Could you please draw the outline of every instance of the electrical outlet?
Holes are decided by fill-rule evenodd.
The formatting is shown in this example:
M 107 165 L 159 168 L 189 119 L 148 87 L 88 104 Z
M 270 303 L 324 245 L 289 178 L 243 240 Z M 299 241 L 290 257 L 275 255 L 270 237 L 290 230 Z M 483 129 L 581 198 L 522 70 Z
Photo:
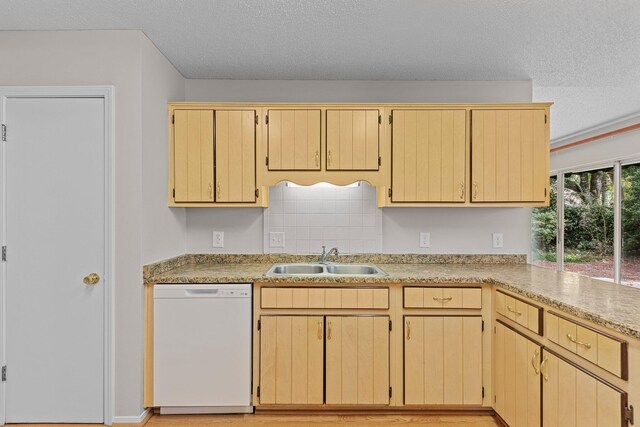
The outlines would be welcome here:
M 278 247 L 282 248 L 285 247 L 285 233 L 283 232 L 270 232 L 269 235 L 269 246 L 273 248 Z
M 421 232 L 420 235 L 419 246 L 422 248 L 429 248 L 430 246 L 430 233 L 425 232 Z
M 215 248 L 223 248 L 224 246 L 224 232 L 220 231 L 213 231 L 213 245 L 211 245 Z
M 493 248 L 503 248 L 504 244 L 504 242 L 503 233 L 493 233 L 492 238 L 493 236 Z

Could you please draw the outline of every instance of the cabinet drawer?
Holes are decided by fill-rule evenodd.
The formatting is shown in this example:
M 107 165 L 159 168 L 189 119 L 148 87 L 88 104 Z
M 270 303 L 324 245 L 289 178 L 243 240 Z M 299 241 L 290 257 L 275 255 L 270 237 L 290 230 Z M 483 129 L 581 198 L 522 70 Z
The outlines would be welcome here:
M 628 378 L 627 342 L 591 327 L 554 312 L 546 312 L 547 334 L 549 340 L 556 343 L 575 354 L 625 380 Z
M 325 309 L 389 309 L 389 289 L 378 287 L 346 287 L 342 288 L 302 287 L 261 287 L 261 308 L 267 308 L 306 309 L 310 308 Z
M 542 307 L 536 305 L 514 296 L 505 293 L 498 290 L 496 293 L 496 312 L 501 315 L 526 328 L 534 332 L 539 335 L 543 335 L 543 311 Z
M 404 308 L 431 308 L 482 309 L 481 295 L 482 291 L 480 287 L 404 287 L 403 292 L 403 304 Z

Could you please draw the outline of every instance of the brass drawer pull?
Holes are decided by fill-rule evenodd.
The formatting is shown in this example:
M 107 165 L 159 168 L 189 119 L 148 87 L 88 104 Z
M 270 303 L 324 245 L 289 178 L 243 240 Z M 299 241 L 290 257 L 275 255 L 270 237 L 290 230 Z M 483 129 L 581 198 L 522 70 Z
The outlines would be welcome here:
M 407 320 L 406 322 L 407 332 L 406 339 L 407 341 L 411 339 L 411 334 L 410 321 Z
M 444 302 L 446 301 L 450 301 L 454 298 L 450 297 L 435 297 L 434 295 L 433 300 L 436 301 Z
M 592 345 L 590 343 L 578 341 L 569 333 L 566 334 L 566 335 L 569 340 L 574 343 L 578 345 L 581 345 L 587 348 L 587 349 L 591 349 Z
M 507 306 L 507 310 L 512 313 L 516 315 L 517 316 L 519 316 L 523 314 L 522 312 L 517 311 L 510 306 Z
M 220 183 L 217 183 L 216 188 L 216 198 L 219 199 L 221 198 L 221 188 Z
M 536 359 L 539 354 L 539 350 L 536 349 L 532 358 L 531 361 L 532 366 L 536 374 L 539 374 L 540 370 L 539 372 L 540 367 L 536 367 L 535 363 Z
M 328 151 L 327 166 L 331 166 L 332 164 L 332 155 L 331 150 Z
M 322 320 L 319 320 L 318 323 L 318 329 L 317 334 L 318 340 L 322 340 L 323 335 L 322 326 Z
M 207 193 L 207 195 L 209 199 L 213 199 L 213 188 L 212 183 L 209 183 Z
M 315 165 L 316 167 L 319 166 L 319 151 L 316 151 L 315 154 Z
M 332 335 L 331 332 L 331 328 L 332 324 L 330 320 L 328 323 L 327 340 L 331 340 Z
M 548 373 L 543 372 L 543 368 L 547 361 L 549 360 L 546 358 L 544 358 L 541 363 L 539 368 L 540 372 L 543 376 L 544 380 L 547 381 L 549 380 Z
M 473 183 L 474 191 L 473 198 L 476 199 L 478 195 L 478 187 L 477 182 L 475 182 Z
M 459 184 L 460 190 L 460 199 L 464 199 L 464 184 L 462 182 Z

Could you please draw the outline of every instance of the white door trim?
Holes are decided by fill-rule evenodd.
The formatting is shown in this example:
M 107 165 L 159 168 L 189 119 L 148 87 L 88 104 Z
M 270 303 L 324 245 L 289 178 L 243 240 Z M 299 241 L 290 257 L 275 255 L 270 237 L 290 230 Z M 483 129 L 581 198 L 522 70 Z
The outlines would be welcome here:
M 10 98 L 40 98 L 44 97 L 61 98 L 104 98 L 105 148 L 104 158 L 105 162 L 105 266 L 104 284 L 105 288 L 104 301 L 104 400 L 103 404 L 104 424 L 111 425 L 113 421 L 114 381 L 114 348 L 114 317 L 113 313 L 114 289 L 113 283 L 115 270 L 114 259 L 115 206 L 114 199 L 115 177 L 114 169 L 115 149 L 115 88 L 111 86 L 34 86 L 6 87 L 0 86 L 0 121 L 5 124 L 6 100 Z M 6 264 L 0 262 L 0 365 L 5 366 L 6 360 Z M 0 213 L 1 217 L 0 234 L 0 243 L 6 245 L 6 144 L 0 141 L 0 174 L 2 181 L 0 188 Z M 0 425 L 5 424 L 5 384 L 0 385 Z M 7 140 L 10 141 L 11 130 L 7 129 Z

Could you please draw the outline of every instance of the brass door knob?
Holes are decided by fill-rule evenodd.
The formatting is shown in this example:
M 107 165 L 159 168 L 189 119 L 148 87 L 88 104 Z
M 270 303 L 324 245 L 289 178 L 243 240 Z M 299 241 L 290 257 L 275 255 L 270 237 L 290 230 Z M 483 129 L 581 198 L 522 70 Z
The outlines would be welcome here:
M 86 276 L 85 276 L 83 280 L 84 284 L 89 285 L 93 285 L 97 284 L 100 280 L 100 276 L 99 275 L 95 273 L 92 273 Z

